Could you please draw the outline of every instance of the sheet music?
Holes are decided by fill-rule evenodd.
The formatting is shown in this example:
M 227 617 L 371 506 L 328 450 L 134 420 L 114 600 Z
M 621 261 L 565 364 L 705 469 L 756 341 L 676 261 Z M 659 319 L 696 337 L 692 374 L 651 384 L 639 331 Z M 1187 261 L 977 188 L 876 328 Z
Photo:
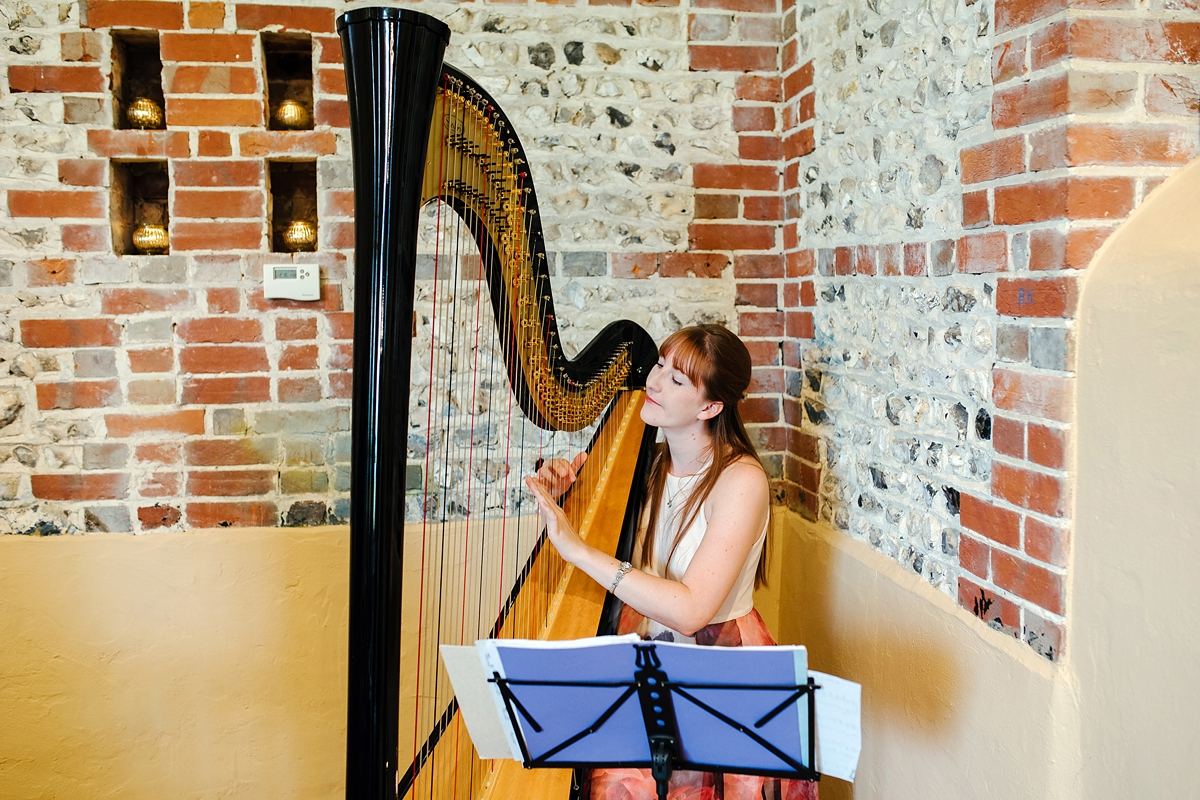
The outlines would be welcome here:
M 861 749 L 861 685 L 827 674 L 813 671 L 809 673 L 821 688 L 815 692 L 817 741 L 817 764 L 820 773 L 853 782 Z
M 442 659 L 455 690 L 461 712 L 470 733 L 472 742 L 481 758 L 520 759 L 520 751 L 507 719 L 501 715 L 494 698 L 491 684 L 487 682 L 480 651 L 473 645 L 463 646 L 441 645 L 440 650 Z

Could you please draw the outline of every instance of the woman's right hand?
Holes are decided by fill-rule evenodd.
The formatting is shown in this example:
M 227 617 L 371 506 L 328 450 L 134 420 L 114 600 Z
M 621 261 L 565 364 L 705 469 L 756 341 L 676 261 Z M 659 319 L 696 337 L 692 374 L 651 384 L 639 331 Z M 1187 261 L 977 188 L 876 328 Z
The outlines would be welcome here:
M 536 476 L 548 493 L 555 499 L 559 498 L 575 481 L 579 472 L 587 458 L 587 452 L 580 452 L 571 462 L 561 458 L 547 459 L 538 470 Z

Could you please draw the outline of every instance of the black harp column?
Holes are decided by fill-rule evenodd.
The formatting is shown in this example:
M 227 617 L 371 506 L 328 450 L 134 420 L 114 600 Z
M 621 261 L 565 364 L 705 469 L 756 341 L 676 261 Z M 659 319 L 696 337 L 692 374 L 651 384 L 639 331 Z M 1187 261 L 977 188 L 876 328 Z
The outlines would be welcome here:
M 402 545 L 413 300 L 419 210 L 427 144 L 444 51 L 449 41 L 449 27 L 431 17 L 407 9 L 374 7 L 351 10 L 337 19 L 345 64 L 353 148 L 355 193 L 354 353 L 353 372 L 347 761 L 346 796 L 350 800 L 390 800 L 396 796 Z

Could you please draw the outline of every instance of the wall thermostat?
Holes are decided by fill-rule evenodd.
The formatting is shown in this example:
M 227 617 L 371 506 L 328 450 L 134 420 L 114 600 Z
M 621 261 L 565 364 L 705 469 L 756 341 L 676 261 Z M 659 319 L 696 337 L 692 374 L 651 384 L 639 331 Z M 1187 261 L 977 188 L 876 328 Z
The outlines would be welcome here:
M 272 265 L 267 263 L 264 267 L 264 296 L 269 299 L 287 299 L 305 301 L 315 301 L 320 299 L 319 269 L 318 265 L 302 264 Z

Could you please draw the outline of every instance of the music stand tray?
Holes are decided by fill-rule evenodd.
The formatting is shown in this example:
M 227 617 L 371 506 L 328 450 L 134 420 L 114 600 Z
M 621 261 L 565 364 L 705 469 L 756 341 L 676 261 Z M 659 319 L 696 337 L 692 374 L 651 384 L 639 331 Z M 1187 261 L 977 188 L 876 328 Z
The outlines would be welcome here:
M 514 640 L 484 640 L 477 643 L 478 657 L 502 722 L 510 755 L 529 768 L 649 768 L 658 786 L 659 797 L 664 799 L 671 772 L 678 769 L 758 775 L 816 781 L 816 693 L 821 687 L 809 676 L 805 648 L 784 646 L 727 648 L 645 641 L 629 636 L 552 643 Z M 464 703 L 465 720 L 475 739 L 472 716 Z M 457 690 L 462 678 L 449 669 Z

